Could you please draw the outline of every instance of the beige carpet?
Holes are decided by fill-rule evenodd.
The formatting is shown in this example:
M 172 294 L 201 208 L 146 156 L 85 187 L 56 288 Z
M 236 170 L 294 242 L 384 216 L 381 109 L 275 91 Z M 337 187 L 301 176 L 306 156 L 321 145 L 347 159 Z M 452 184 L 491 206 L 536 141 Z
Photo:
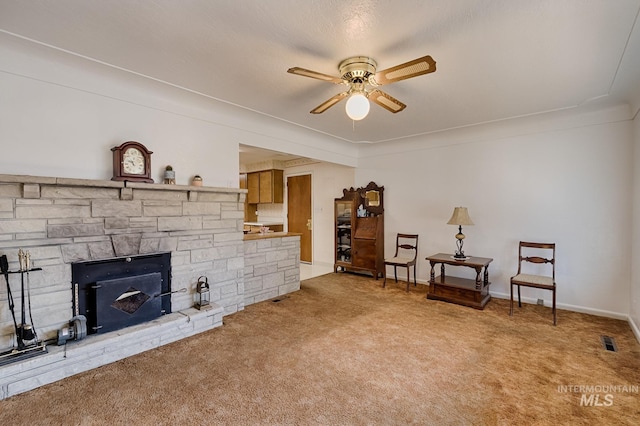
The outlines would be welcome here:
M 344 273 L 327 275 L 302 282 L 302 289 L 278 301 L 261 302 L 226 318 L 224 327 L 87 372 L 0 402 L 0 425 L 89 425 L 93 424 L 130 425 L 193 424 L 250 425 L 429 425 L 622 424 L 637 425 L 640 418 L 640 347 L 626 322 L 559 310 L 557 327 L 552 327 L 551 309 L 527 304 L 512 317 L 508 317 L 508 301 L 493 299 L 483 311 L 425 299 L 426 286 L 419 286 L 406 293 L 402 282 L 381 288 L 381 281 Z M 615 337 L 619 352 L 605 352 L 600 341 L 601 334 Z M 588 397 L 597 389 L 600 398 L 585 407 Z M 579 386 L 588 387 L 585 398 Z

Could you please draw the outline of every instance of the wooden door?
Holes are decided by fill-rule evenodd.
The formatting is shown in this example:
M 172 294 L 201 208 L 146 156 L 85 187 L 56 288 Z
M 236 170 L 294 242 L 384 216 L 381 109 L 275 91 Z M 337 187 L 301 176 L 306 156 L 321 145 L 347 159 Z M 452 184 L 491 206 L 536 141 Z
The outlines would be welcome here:
M 301 233 L 300 244 L 300 258 L 301 262 L 312 262 L 312 236 L 311 181 L 311 174 L 306 175 L 292 176 L 287 177 L 288 228 L 288 232 Z

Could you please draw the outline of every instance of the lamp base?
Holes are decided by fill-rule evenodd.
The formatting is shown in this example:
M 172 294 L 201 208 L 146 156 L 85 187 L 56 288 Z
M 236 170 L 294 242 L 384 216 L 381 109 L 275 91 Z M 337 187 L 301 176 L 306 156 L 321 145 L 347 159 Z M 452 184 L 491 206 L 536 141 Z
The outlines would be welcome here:
M 465 237 L 462 233 L 462 228 L 460 225 L 460 229 L 459 232 L 456 236 L 456 247 L 457 249 L 453 258 L 457 260 L 466 260 L 467 258 L 464 253 L 463 249 L 464 241 L 463 241 Z
M 463 255 L 465 254 L 460 254 L 456 253 L 455 255 L 451 256 L 452 259 L 457 260 L 463 261 L 468 259 L 471 257 L 467 256 Z

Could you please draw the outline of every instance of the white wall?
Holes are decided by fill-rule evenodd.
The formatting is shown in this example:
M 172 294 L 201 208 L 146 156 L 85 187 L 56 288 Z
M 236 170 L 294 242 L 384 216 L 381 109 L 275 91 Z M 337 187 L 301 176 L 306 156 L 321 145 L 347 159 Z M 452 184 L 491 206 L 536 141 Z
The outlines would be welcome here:
M 633 179 L 633 209 L 632 256 L 631 267 L 632 267 L 629 299 L 630 301 L 630 313 L 631 325 L 639 341 L 640 339 L 640 242 L 640 115 L 637 114 L 633 123 L 633 142 L 634 146 L 633 153 L 634 174 Z
M 129 140 L 139 141 L 152 151 L 152 178 L 161 183 L 164 167 L 169 164 L 175 168 L 177 184 L 188 184 L 194 174 L 202 175 L 206 186 L 238 187 L 239 154 L 238 145 L 243 143 L 342 164 L 355 165 L 357 150 L 349 144 L 267 117 L 174 87 L 82 58 L 0 33 L 0 148 L 0 173 L 95 179 L 110 179 L 112 175 L 112 157 L 111 148 Z
M 629 311 L 631 227 L 632 138 L 630 121 L 617 121 L 616 114 L 629 112 L 615 110 L 576 116 L 528 118 L 517 125 L 498 124 L 428 136 L 418 140 L 363 148 L 359 166 L 356 171 L 356 184 L 360 186 L 372 180 L 385 187 L 385 243 L 387 253 L 392 252 L 396 232 L 420 233 L 418 280 L 428 281 L 429 265 L 424 258 L 430 254 L 455 251 L 456 227 L 446 224 L 455 206 L 466 206 L 475 225 L 464 228 L 466 254 L 494 258 L 489 268 L 492 294 L 508 298 L 510 276 L 516 272 L 518 240 L 557 242 L 558 306 L 625 318 Z M 523 296 L 532 301 L 540 297 L 550 302 L 550 292 L 523 288 Z M 452 275 L 462 273 L 452 268 Z

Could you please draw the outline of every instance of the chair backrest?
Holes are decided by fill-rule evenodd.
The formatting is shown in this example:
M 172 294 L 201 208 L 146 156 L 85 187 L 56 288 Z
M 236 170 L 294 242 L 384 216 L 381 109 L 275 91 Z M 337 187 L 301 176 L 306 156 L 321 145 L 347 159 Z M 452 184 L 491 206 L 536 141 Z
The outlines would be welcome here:
M 410 234 L 398 233 L 396 240 L 396 246 L 395 257 L 399 256 L 408 258 L 412 256 L 415 261 L 417 257 L 418 247 L 418 234 Z M 412 251 L 412 253 L 409 252 Z
M 555 280 L 555 243 L 546 243 L 528 242 L 520 241 L 519 248 L 518 275 L 522 272 L 523 261 L 534 264 L 550 264 L 551 268 L 551 272 L 550 276 Z M 547 273 L 541 273 L 537 271 L 536 275 L 550 275 Z

